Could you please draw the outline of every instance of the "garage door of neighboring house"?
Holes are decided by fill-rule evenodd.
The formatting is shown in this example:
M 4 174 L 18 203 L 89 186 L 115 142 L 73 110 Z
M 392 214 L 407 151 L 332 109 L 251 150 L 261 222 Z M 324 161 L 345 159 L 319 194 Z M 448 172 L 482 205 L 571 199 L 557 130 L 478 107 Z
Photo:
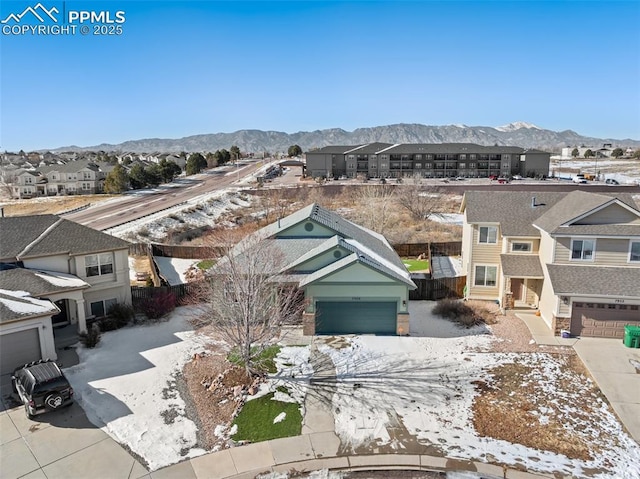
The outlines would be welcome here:
M 577 302 L 573 304 L 571 322 L 571 334 L 588 337 L 624 338 L 624 325 L 629 324 L 640 325 L 640 311 L 637 305 L 610 304 L 600 303 L 587 303 Z
M 0 373 L 4 374 L 12 372 L 17 367 L 23 364 L 33 361 L 38 360 L 42 358 L 40 347 L 39 332 L 38 328 L 32 328 L 22 331 L 0 335 Z
M 316 334 L 396 334 L 397 308 L 396 302 L 316 302 Z

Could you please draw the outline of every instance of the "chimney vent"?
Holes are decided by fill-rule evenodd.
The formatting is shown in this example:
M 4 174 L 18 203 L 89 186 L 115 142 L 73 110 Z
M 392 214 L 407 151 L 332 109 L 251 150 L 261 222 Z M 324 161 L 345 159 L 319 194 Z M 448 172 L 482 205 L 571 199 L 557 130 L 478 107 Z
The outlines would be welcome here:
M 537 206 L 536 199 L 535 195 L 534 197 L 532 197 L 531 203 L 531 207 L 534 208 Z

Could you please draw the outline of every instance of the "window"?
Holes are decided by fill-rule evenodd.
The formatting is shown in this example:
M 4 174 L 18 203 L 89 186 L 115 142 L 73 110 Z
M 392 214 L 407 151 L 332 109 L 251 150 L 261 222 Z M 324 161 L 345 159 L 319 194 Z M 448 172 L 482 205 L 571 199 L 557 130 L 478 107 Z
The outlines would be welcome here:
M 504 170 L 508 170 L 510 167 L 510 163 L 502 163 L 502 169 Z
M 422 164 L 420 163 L 416 163 L 415 166 L 416 169 L 420 169 L 422 168 Z
M 595 240 L 589 240 L 586 239 L 582 240 L 572 240 L 571 247 L 571 259 L 576 260 L 587 260 L 592 261 L 594 258 Z
M 502 157 L 503 160 L 510 160 L 510 155 L 508 154 L 503 154 Z
M 380 164 L 380 168 L 383 169 L 389 168 L 388 167 L 387 163 L 384 163 L 384 162 Z
M 104 275 L 113 273 L 113 253 L 100 253 L 102 254 L 89 255 L 85 257 L 86 277 Z
M 91 315 L 95 317 L 104 317 L 108 313 L 111 308 L 117 304 L 117 299 L 108 299 L 108 300 L 93 302 L 90 305 L 91 311 Z
M 478 242 L 486 244 L 493 244 L 497 243 L 497 226 L 481 226 L 479 229 L 479 238 Z
M 460 154 L 459 156 L 459 160 L 465 160 L 466 158 L 466 154 Z
M 474 169 L 476 168 L 476 163 L 472 163 L 474 162 L 470 163 L 469 164 L 469 168 Z
M 497 266 L 477 265 L 475 268 L 474 285 L 477 286 L 492 287 L 496 286 L 497 270 Z
M 416 160 L 420 160 L 422 159 L 422 155 L 420 154 L 416 154 L 415 156 L 414 154 L 414 159 Z
M 640 241 L 631 241 L 630 248 L 630 252 L 629 261 L 632 262 L 640 262 Z
M 459 169 L 466 169 L 466 164 L 464 163 L 460 163 L 458 166 Z
M 513 242 L 511 246 L 511 251 L 514 252 L 531 252 L 532 248 L 532 243 L 530 242 Z

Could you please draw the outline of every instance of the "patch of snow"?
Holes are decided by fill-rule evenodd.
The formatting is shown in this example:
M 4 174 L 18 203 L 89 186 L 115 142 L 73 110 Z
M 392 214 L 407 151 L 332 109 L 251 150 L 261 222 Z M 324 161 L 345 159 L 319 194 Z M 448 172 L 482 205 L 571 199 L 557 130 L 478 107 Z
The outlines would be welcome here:
M 0 289 L 0 295 L 9 296 L 5 297 L 0 296 L 0 303 L 15 313 L 27 315 L 28 314 L 32 315 L 48 313 L 54 314 L 58 311 L 51 301 L 38 299 L 30 297 L 30 293 L 23 291 L 13 291 Z
M 273 421 L 273 424 L 276 424 L 281 422 L 285 420 L 286 416 L 286 412 L 282 412 L 276 416 Z
M 626 433 L 606 403 L 598 397 L 589 395 L 593 416 L 586 422 L 580 412 L 580 405 L 587 395 L 589 383 L 566 368 L 561 358 L 545 353 L 520 354 L 490 353 L 486 349 L 493 339 L 484 326 L 466 330 L 432 315 L 433 302 L 410 302 L 412 335 L 418 322 L 422 333 L 441 337 L 392 337 L 358 336 L 343 337 L 338 348 L 332 347 L 331 338 L 316 338 L 316 344 L 320 352 L 329 356 L 335 365 L 337 378 L 332 395 L 332 406 L 336 432 L 345 448 L 385 446 L 399 449 L 405 446 L 388 432 L 403 427 L 420 443 L 437 445 L 447 457 L 524 466 L 527 470 L 581 477 L 588 470 L 608 471 L 597 477 L 633 478 L 640 477 L 640 446 Z M 562 399 L 562 404 L 555 408 L 543 402 L 532 410 L 540 422 L 545 423 L 552 417 L 560 421 L 570 433 L 583 439 L 599 451 L 591 460 L 572 459 L 555 453 L 478 435 L 473 426 L 473 402 L 478 393 L 474 381 L 491 381 L 490 369 L 503 364 L 519 364 L 529 367 L 527 382 L 537 391 L 531 397 L 535 406 L 537 397 Z M 563 388 L 564 383 L 572 383 L 572 389 Z
M 48 271 L 36 271 L 35 275 L 53 285 L 58 286 L 65 288 L 74 288 L 87 287 L 90 285 L 76 276 L 70 274 Z
M 428 218 L 429 220 L 441 223 L 458 225 L 462 227 L 464 219 L 464 214 L 452 213 L 431 213 Z
M 201 260 L 195 259 L 188 259 L 154 256 L 154 260 L 160 271 L 160 276 L 164 278 L 171 286 L 186 283 L 186 272 L 195 264 Z
M 79 364 L 64 370 L 74 390 L 76 398 L 92 423 L 100 427 L 117 441 L 124 444 L 146 461 L 151 471 L 207 452 L 197 447 L 196 424 L 186 417 L 185 404 L 175 385 L 175 376 L 196 352 L 202 351 L 210 340 L 195 333 L 187 320 L 197 314 L 196 308 L 179 307 L 171 313 L 167 321 L 151 325 L 141 325 L 103 333 L 97 348 L 88 349 L 78 345 Z

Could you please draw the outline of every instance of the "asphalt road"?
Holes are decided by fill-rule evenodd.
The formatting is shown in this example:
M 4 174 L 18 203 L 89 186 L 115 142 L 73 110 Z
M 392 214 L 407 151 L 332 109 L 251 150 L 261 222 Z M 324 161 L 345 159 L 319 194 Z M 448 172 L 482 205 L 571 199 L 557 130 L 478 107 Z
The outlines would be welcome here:
M 146 216 L 185 202 L 198 196 L 228 187 L 238 180 L 253 173 L 262 166 L 262 162 L 243 163 L 237 168 L 229 166 L 209 170 L 195 179 L 179 179 L 169 185 L 165 185 L 150 193 L 127 195 L 126 199 L 96 205 L 80 211 L 66 215 L 65 218 L 98 230 L 105 230 Z

